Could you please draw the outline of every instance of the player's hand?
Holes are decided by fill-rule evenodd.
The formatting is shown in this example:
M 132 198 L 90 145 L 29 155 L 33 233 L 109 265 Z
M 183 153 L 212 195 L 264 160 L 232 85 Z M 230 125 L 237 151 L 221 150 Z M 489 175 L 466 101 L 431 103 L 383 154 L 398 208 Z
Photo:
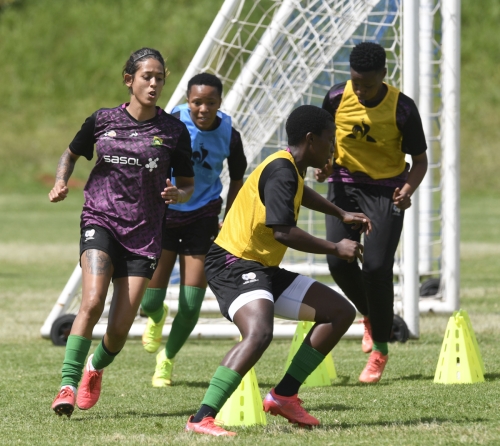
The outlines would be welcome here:
M 327 164 L 321 169 L 315 169 L 315 170 L 314 174 L 317 181 L 322 183 L 323 182 L 332 174 L 332 166 L 331 164 Z
M 400 188 L 396 188 L 394 191 L 393 196 L 393 201 L 396 207 L 397 207 L 402 210 L 405 210 L 411 207 L 411 198 L 409 194 L 404 192 L 402 192 Z
M 165 204 L 175 204 L 179 202 L 179 191 L 177 187 L 171 183 L 170 179 L 167 178 L 166 182 L 166 186 L 162 192 L 161 193 L 161 197 L 165 200 Z
M 363 262 L 363 252 L 364 248 L 362 244 L 358 242 L 348 239 L 344 239 L 337 243 L 336 242 L 337 252 L 336 256 L 340 258 L 348 261 L 348 263 L 352 263 L 358 258 L 362 264 Z
M 360 233 L 364 233 L 367 235 L 369 235 L 372 229 L 371 220 L 367 216 L 362 213 L 352 213 L 346 212 L 344 215 L 342 220 L 344 223 L 352 225 L 353 229 L 357 230 L 358 228 Z
M 69 192 L 69 190 L 66 184 L 62 182 L 57 182 L 49 193 L 48 196 L 50 201 L 52 202 L 56 202 L 63 201 L 67 196 Z

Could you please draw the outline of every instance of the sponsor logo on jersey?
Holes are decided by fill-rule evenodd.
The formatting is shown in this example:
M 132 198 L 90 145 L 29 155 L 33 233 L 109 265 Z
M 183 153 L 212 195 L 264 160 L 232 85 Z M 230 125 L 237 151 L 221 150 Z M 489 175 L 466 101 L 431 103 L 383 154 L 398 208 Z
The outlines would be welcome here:
M 129 137 L 137 137 L 138 135 L 139 134 L 135 131 L 129 135 L 131 136 Z
M 139 159 L 137 158 L 128 157 L 124 156 L 119 157 L 119 156 L 104 155 L 103 158 L 106 163 L 120 164 L 127 165 L 133 165 L 142 166 Z
M 242 275 L 242 279 L 244 280 L 243 285 L 254 282 L 258 281 L 257 277 L 256 279 L 256 274 L 252 272 L 249 273 L 243 274 Z
M 153 138 L 152 145 L 153 147 L 157 147 L 162 145 L 163 141 L 163 139 L 157 136 L 154 136 Z
M 92 240 L 95 238 L 93 237 L 95 234 L 95 229 L 90 229 L 92 230 L 86 230 L 84 235 L 85 237 L 84 243 L 90 240 Z
M 154 160 L 151 158 L 149 158 L 149 163 L 144 166 L 149 169 L 150 172 L 154 169 L 158 167 L 157 160 L 158 162 L 159 158 L 155 158 Z

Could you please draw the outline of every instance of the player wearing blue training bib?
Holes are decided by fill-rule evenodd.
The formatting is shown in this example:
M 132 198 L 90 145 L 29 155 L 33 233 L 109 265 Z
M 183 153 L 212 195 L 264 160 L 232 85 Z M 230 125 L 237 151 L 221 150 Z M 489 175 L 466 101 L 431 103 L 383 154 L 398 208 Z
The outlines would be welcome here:
M 155 49 L 143 48 L 130 55 L 123 71 L 123 79 L 130 92 L 130 102 L 111 109 L 100 109 L 89 117 L 61 157 L 58 165 L 55 184 L 49 195 L 50 202 L 64 201 L 68 193 L 67 182 L 80 155 L 91 161 L 95 153 L 97 159 L 84 190 L 85 200 L 81 217 L 80 261 L 82 269 L 82 294 L 81 305 L 68 337 L 62 369 L 61 389 L 51 405 L 56 414 L 70 417 L 76 404 L 82 410 L 91 409 L 97 402 L 100 395 L 103 369 L 111 363 L 124 346 L 130 328 L 136 316 L 143 294 L 154 272 L 161 253 L 162 229 L 166 204 L 173 204 L 187 201 L 192 193 L 194 184 L 189 133 L 185 125 L 156 106 L 164 85 L 167 74 L 163 57 Z M 93 354 L 86 361 L 91 345 L 92 332 L 102 313 L 111 280 L 113 283 L 113 294 L 109 312 L 106 333 Z M 170 178 L 176 176 L 176 185 L 172 185 Z
M 180 283 L 178 311 L 174 319 L 166 346 L 157 354 L 155 371 L 152 381 L 154 387 L 170 386 L 174 359 L 196 325 L 207 285 L 203 267 L 206 254 L 218 233 L 222 200 L 220 196 L 223 186 L 220 178 L 224 161 L 227 160 L 230 181 L 226 207 L 226 215 L 243 183 L 243 178 L 247 165 L 240 134 L 233 128 L 231 118 L 219 110 L 222 99 L 222 83 L 215 75 L 202 73 L 193 77 L 188 83 L 187 102 L 174 108 L 172 114 L 185 124 L 190 134 L 192 149 L 192 162 L 195 175 L 195 191 L 187 203 L 169 205 L 165 215 L 162 254 L 156 271 L 142 301 L 142 309 L 148 316 L 148 322 L 142 339 L 145 350 L 154 354 L 161 344 L 162 330 L 167 314 L 167 307 L 164 303 L 168 283 L 177 258 L 180 264 Z

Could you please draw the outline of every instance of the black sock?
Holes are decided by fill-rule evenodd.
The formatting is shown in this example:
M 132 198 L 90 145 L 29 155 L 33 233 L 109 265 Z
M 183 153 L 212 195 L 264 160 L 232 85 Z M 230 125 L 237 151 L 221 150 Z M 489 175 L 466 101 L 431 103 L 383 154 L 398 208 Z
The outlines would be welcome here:
M 302 383 L 301 383 L 296 379 L 292 376 L 290 374 L 286 373 L 283 378 L 280 382 L 275 388 L 275 393 L 278 395 L 288 397 L 297 394 L 300 387 Z
M 217 413 L 214 409 L 209 406 L 202 404 L 199 410 L 196 414 L 191 421 L 191 422 L 198 423 L 202 421 L 204 417 L 209 417 L 216 418 L 214 417 L 218 414 Z

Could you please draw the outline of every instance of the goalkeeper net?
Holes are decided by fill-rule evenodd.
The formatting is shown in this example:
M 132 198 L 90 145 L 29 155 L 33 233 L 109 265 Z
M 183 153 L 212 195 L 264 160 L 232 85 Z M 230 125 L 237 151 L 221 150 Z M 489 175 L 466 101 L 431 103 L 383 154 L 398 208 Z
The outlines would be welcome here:
M 165 108 L 169 112 L 185 99 L 188 80 L 196 74 L 205 71 L 217 75 L 223 83 L 225 93 L 221 109 L 232 117 L 234 127 L 241 132 L 250 172 L 269 154 L 286 146 L 285 119 L 294 108 L 303 104 L 321 105 L 324 97 L 332 85 L 349 80 L 349 54 L 354 45 L 363 41 L 379 42 L 386 50 L 388 71 L 386 81 L 412 97 L 419 107 L 428 143 L 429 171 L 406 216 L 403 241 L 400 245 L 394 267 L 397 312 L 403 315 L 413 335 L 419 336 L 418 311 L 452 311 L 458 309 L 458 126 L 460 15 L 460 0 L 312 0 L 225 0 L 218 14 Z M 288 269 L 317 277 L 333 285 L 324 256 L 288 250 L 283 263 Z M 325 237 L 324 216 L 302 208 L 298 225 L 318 237 Z M 326 184 L 317 183 L 310 168 L 305 182 L 321 194 L 326 194 Z M 41 331 L 46 336 L 51 323 L 57 315 L 57 304 Z M 419 299 L 419 288 L 423 282 L 431 298 Z M 222 175 L 225 196 L 229 183 L 228 172 L 226 168 Z M 66 292 L 59 299 L 59 308 L 68 309 Z M 73 284 L 80 285 L 73 276 Z

